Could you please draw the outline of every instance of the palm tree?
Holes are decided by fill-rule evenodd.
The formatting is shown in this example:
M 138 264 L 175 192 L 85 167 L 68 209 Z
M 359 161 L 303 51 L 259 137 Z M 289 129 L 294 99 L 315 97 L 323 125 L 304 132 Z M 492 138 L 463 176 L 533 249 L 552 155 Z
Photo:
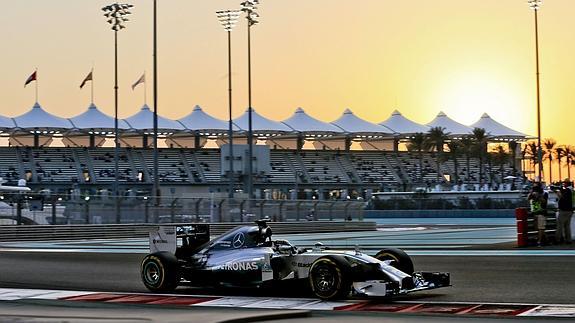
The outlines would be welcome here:
M 526 172 L 528 167 L 528 163 L 526 163 L 527 158 L 528 154 L 528 145 L 522 145 L 521 152 L 521 169 L 523 170 L 523 174 L 524 176 Z
M 438 182 L 440 182 L 440 178 L 441 166 L 440 162 L 442 155 L 445 142 L 448 138 L 448 134 L 444 132 L 445 128 L 441 127 L 433 127 L 428 131 L 427 137 L 429 145 L 435 149 L 437 153 L 436 156 L 436 161 L 438 169 L 437 178 Z
M 427 149 L 427 139 L 424 133 L 415 133 L 414 136 L 409 139 L 409 143 L 406 148 L 410 151 L 414 151 L 418 153 L 419 165 L 419 181 L 423 183 L 423 151 Z
M 498 164 L 500 168 L 500 178 L 501 182 L 503 182 L 504 176 L 504 167 L 507 162 L 508 162 L 510 154 L 506 151 L 504 146 L 502 145 L 498 145 L 495 149 L 493 158 L 496 164 Z
M 470 184 L 470 161 L 472 154 L 473 156 L 474 141 L 469 137 L 467 136 L 458 141 L 460 142 L 462 151 L 466 158 L 466 182 Z
M 485 159 L 487 163 L 487 167 L 486 176 L 489 180 L 489 185 L 492 186 L 493 186 L 493 182 L 494 178 L 493 173 L 493 166 L 492 166 L 494 158 L 494 153 L 487 152 L 486 154 L 485 152 Z
M 453 140 L 446 144 L 449 150 L 447 157 L 448 159 L 452 159 L 454 163 L 454 170 L 455 174 L 454 179 L 456 184 L 460 183 L 459 182 L 458 162 L 458 158 L 463 152 L 463 148 L 461 143 L 462 142 Z
M 518 145 L 519 144 L 515 141 L 510 141 L 509 144 L 509 152 L 508 157 L 509 155 L 510 161 L 509 159 L 512 169 L 512 175 L 515 176 L 517 175 L 516 162 L 516 152 Z
M 556 158 L 558 162 L 558 170 L 559 180 L 562 180 L 562 168 L 561 170 L 562 164 L 562 160 L 564 156 L 565 158 L 565 150 L 564 146 L 558 146 L 560 147 L 556 147 L 554 151 L 555 153 Z
M 530 157 L 531 164 L 532 164 L 533 171 L 535 174 L 535 170 L 539 168 L 535 167 L 538 165 L 538 147 L 537 142 L 533 141 L 527 143 L 526 147 L 527 153 Z
M 544 159 L 550 160 L 549 161 L 549 183 L 553 183 L 552 171 L 553 151 L 556 144 L 556 140 L 549 138 L 544 140 L 543 144 L 545 151 Z
M 483 181 L 483 161 L 486 155 L 487 151 L 487 145 L 488 137 L 484 128 L 474 128 L 473 130 L 474 150 L 475 154 L 479 159 L 479 179 L 480 185 Z
M 574 157 L 575 152 L 575 148 L 574 147 L 570 145 L 566 145 L 564 149 L 565 151 L 565 155 L 567 164 L 567 168 L 568 176 L 569 180 L 571 180 L 571 165 Z

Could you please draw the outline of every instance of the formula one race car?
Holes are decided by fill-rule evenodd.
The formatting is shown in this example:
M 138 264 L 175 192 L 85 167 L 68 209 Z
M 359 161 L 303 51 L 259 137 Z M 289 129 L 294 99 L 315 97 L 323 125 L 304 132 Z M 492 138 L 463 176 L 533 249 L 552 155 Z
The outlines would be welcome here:
M 181 226 L 159 226 L 157 230 L 150 233 L 150 253 L 141 262 L 141 275 L 144 285 L 153 292 L 167 292 L 173 290 L 180 284 L 202 287 L 267 287 L 284 281 L 304 282 L 316 297 L 327 300 L 345 298 L 350 295 L 373 296 L 392 296 L 417 291 L 450 286 L 450 273 L 424 272 L 414 272 L 413 263 L 406 253 L 398 249 L 385 248 L 372 257 L 358 250 L 352 251 L 332 250 L 317 242 L 314 248 L 304 249 L 295 247 L 285 240 L 272 240 L 272 231 L 265 220 L 258 220 L 256 226 L 240 226 L 210 241 L 209 226 L 205 224 L 196 224 Z

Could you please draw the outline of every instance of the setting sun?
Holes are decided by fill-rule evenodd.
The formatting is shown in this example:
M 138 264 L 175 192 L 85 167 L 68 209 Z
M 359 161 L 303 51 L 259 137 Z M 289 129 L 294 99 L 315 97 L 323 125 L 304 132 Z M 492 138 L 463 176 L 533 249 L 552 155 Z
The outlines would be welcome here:
M 442 109 L 449 115 L 453 115 L 461 122 L 467 124 L 473 123 L 479 119 L 482 113 L 487 113 L 498 119 L 504 119 L 511 127 L 520 128 L 526 128 L 527 124 L 523 124 L 519 112 L 524 105 L 517 90 L 509 86 L 509 83 L 483 74 L 467 73 L 454 77 L 452 83 L 446 83 L 441 91 L 443 99 L 445 103 Z

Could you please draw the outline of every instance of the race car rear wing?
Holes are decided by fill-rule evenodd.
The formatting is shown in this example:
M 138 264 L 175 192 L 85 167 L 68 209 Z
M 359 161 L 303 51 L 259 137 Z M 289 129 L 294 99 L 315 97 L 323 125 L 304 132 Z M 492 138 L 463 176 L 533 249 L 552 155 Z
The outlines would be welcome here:
M 157 227 L 149 233 L 149 241 L 150 253 L 165 251 L 172 253 L 178 256 L 178 254 L 189 254 L 205 243 L 210 241 L 209 224 L 187 224 L 185 225 L 162 225 Z

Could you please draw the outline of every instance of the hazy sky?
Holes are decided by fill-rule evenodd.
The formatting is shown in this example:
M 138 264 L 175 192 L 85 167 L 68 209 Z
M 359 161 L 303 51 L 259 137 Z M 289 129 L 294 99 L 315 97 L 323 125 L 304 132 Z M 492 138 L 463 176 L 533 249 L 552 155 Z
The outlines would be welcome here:
M 299 105 L 313 116 L 329 122 L 337 119 L 347 106 L 359 116 L 373 122 L 385 120 L 395 108 L 413 121 L 428 123 L 441 109 L 457 121 L 469 124 L 477 120 L 483 112 L 515 129 L 536 135 L 534 36 L 534 16 L 525 0 L 394 0 L 261 0 L 261 23 L 252 29 L 254 107 L 259 113 L 277 120 L 288 118 Z M 94 64 L 96 105 L 110 116 L 113 112 L 113 34 L 100 9 L 111 2 L 98 0 L 1 0 L 0 38 L 2 42 L 0 86 L 2 98 L 0 114 L 12 117 L 26 112 L 34 104 L 34 85 L 23 88 L 24 80 L 38 67 L 40 102 L 47 111 L 65 117 L 72 117 L 84 111 L 90 103 L 90 87 L 79 90 L 79 85 Z M 240 1 L 216 0 L 159 0 L 159 111 L 161 115 L 176 119 L 185 116 L 197 104 L 216 117 L 227 119 L 227 39 L 214 14 L 216 10 L 238 7 Z M 575 144 L 571 134 L 572 111 L 575 106 L 575 0 L 547 0 L 539 13 L 541 46 L 542 122 L 543 137 L 554 137 L 561 143 Z M 120 32 L 120 117 L 127 117 L 137 112 L 143 104 L 143 88 L 131 90 L 130 86 L 146 69 L 148 76 L 148 101 L 151 102 L 152 43 L 152 0 L 131 0 L 135 7 L 125 30 Z M 246 25 L 243 19 L 233 32 L 234 117 L 242 114 L 247 106 Z

